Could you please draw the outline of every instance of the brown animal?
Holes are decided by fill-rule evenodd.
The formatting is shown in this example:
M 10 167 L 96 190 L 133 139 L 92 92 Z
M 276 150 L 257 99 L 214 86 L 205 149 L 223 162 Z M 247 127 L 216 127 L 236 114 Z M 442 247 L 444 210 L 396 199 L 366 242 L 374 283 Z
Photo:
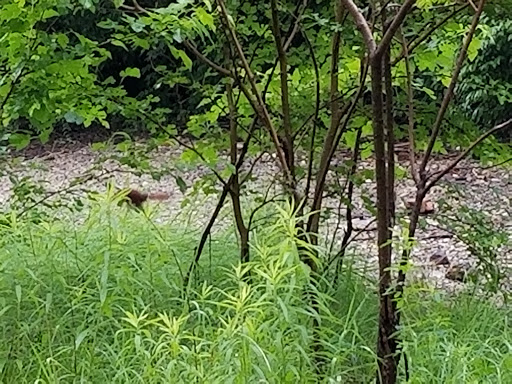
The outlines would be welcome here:
M 141 192 L 135 189 L 131 189 L 127 195 L 127 199 L 131 202 L 131 204 L 138 208 L 141 208 L 143 203 L 148 200 L 154 200 L 161 201 L 169 199 L 170 196 L 166 193 L 160 192 L 151 193 Z

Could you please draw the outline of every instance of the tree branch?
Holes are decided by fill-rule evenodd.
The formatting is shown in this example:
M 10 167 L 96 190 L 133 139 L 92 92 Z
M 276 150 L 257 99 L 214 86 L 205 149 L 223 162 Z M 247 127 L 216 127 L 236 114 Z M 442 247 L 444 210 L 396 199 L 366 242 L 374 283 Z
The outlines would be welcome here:
M 371 29 L 363 14 L 362 13 L 354 2 L 353 0 L 342 0 L 347 10 L 351 15 L 357 27 L 360 31 L 365 42 L 366 47 L 369 55 L 373 55 L 377 47 L 377 46 L 373 37 Z
M 408 49 L 407 42 L 401 31 L 399 32 L 402 41 L 403 49 L 405 60 L 405 65 L 407 80 L 407 89 L 408 111 L 408 128 L 409 150 L 409 157 L 411 172 L 414 181 L 417 186 L 419 182 L 419 178 L 416 167 L 415 145 L 414 132 L 414 98 L 412 80 L 413 82 L 413 75 L 410 66 L 409 54 Z
M 254 95 L 256 98 L 256 111 L 269 132 L 274 145 L 282 169 L 285 174 L 289 188 L 295 189 L 294 181 L 289 169 L 284 152 L 280 146 L 279 139 L 266 106 L 258 89 L 256 83 L 254 76 L 250 68 L 233 26 L 231 25 L 229 15 L 224 0 L 218 0 L 219 8 L 224 21 L 224 25 L 228 32 L 232 42 L 245 70 Z
M 379 43 L 376 49 L 375 56 L 379 57 L 383 54 L 390 44 L 396 32 L 403 22 L 405 18 L 414 4 L 416 0 L 406 0 L 400 9 L 387 29 L 382 39 Z
M 193 43 L 185 39 L 184 44 L 185 46 L 192 51 L 195 56 L 213 69 L 217 71 L 219 73 L 223 75 L 231 78 L 235 78 L 235 76 L 233 72 L 219 65 L 212 61 L 200 52 L 197 49 Z
M 293 179 L 295 177 L 294 150 L 291 124 L 289 98 L 288 81 L 288 67 L 286 54 L 282 43 L 280 25 L 276 0 L 271 0 L 271 7 L 272 29 L 277 51 L 280 68 L 281 96 L 281 106 L 283 117 L 283 129 L 285 137 L 283 141 L 288 168 Z
M 413 39 L 408 47 L 408 54 L 410 55 L 413 51 L 416 48 L 439 28 L 463 10 L 467 8 L 469 4 L 465 4 L 451 12 L 451 13 L 437 23 L 423 34 L 417 38 Z M 401 52 L 392 62 L 393 66 L 403 59 L 405 54 L 404 48 Z
M 453 96 L 455 87 L 465 59 L 466 57 L 467 51 L 475 33 L 479 22 L 480 17 L 483 11 L 485 0 L 480 0 L 479 7 L 473 18 L 471 26 L 464 40 L 463 45 L 459 53 L 451 80 L 448 88 L 446 92 L 434 124 L 430 140 L 419 168 L 419 173 L 421 178 L 425 178 L 425 171 L 435 143 L 439 134 L 443 119 Z
M 484 140 L 493 134 L 499 131 L 512 127 L 512 118 L 494 127 L 488 131 L 483 134 L 478 138 L 464 151 L 458 156 L 444 169 L 433 175 L 428 182 L 426 186 L 427 191 L 432 187 L 442 178 L 454 168 L 479 144 Z

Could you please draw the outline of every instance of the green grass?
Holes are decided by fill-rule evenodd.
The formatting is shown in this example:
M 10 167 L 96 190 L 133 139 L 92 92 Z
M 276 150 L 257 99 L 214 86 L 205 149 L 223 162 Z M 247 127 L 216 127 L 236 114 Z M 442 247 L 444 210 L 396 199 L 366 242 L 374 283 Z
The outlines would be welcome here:
M 317 382 L 370 383 L 376 368 L 374 351 L 377 319 L 377 304 L 374 287 L 353 272 L 348 261 L 338 288 L 320 296 L 322 310 L 320 330 L 321 375 L 317 373 L 318 359 L 312 358 L 313 312 L 307 299 L 308 273 L 298 260 L 292 219 L 283 215 L 271 226 L 260 230 L 253 238 L 250 286 L 243 281 L 233 232 L 216 235 L 205 253 L 188 297 L 182 295 L 181 276 L 189 265 L 197 239 L 197 232 L 174 223 L 154 226 L 139 213 L 104 204 L 97 204 L 83 223 L 75 223 L 69 218 L 35 224 L 29 221 L 17 221 L 0 229 L 0 383 L 246 383 L 313 383 Z M 404 347 L 408 356 L 412 383 L 512 383 L 512 333 L 508 324 L 509 309 L 498 309 L 491 303 L 464 295 L 454 298 L 413 288 L 404 301 Z

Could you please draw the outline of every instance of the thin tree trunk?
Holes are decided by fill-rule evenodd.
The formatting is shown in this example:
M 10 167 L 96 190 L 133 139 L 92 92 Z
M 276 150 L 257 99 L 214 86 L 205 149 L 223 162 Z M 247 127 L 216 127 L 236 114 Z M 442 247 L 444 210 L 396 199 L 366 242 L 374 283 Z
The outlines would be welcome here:
M 388 47 L 385 51 L 383 58 L 384 82 L 386 99 L 385 108 L 386 122 L 385 126 L 387 149 L 387 181 L 389 213 L 388 217 L 389 221 L 388 227 L 392 227 L 394 225 L 395 217 L 395 154 L 394 147 L 395 143 L 394 128 L 393 105 L 393 97 L 392 78 L 390 58 L 390 48 Z
M 320 216 L 320 212 L 325 184 L 325 180 L 330 164 L 332 158 L 331 154 L 336 145 L 336 138 L 342 116 L 347 110 L 348 104 L 346 104 L 344 110 L 340 112 L 340 107 L 338 98 L 339 58 L 339 53 L 341 37 L 339 30 L 335 30 L 332 38 L 331 57 L 330 92 L 330 99 L 331 121 L 330 126 L 325 138 L 320 160 L 319 169 L 317 175 L 316 182 L 311 210 L 313 212 L 310 217 L 308 222 L 307 231 L 313 244 L 317 244 L 318 240 L 317 237 L 319 226 Z M 343 19 L 343 8 L 341 0 L 334 0 L 335 16 L 336 23 L 340 24 Z
M 389 223 L 389 207 L 388 198 L 385 135 L 384 122 L 383 89 L 382 56 L 371 56 L 372 94 L 373 122 L 375 157 L 377 200 L 377 237 L 379 264 L 379 318 L 377 347 L 378 361 L 378 375 L 381 383 L 395 383 L 397 375 L 397 366 L 394 356 L 396 349 L 396 342 L 394 338 L 395 308 L 392 298 L 389 294 L 391 283 L 391 250 Z
M 295 171 L 294 148 L 293 135 L 292 133 L 289 100 L 288 79 L 288 69 L 287 58 L 281 35 L 281 30 L 276 0 L 271 0 L 272 29 L 277 51 L 280 68 L 281 93 L 281 97 L 283 120 L 283 126 L 284 136 L 281 140 L 289 171 L 295 183 Z M 298 200 L 295 204 L 299 204 Z
M 236 120 L 236 109 L 233 97 L 233 80 L 229 79 L 228 82 L 226 91 L 229 110 L 230 124 L 230 154 L 231 164 L 233 165 L 235 174 L 233 176 L 233 180 L 229 191 L 233 206 L 233 211 L 238 232 L 240 239 L 240 258 L 241 262 L 245 263 L 249 261 L 249 232 L 244 222 L 240 199 L 240 193 L 239 172 L 236 167 L 237 159 L 237 148 L 238 136 Z M 229 56 L 229 49 L 226 50 Z

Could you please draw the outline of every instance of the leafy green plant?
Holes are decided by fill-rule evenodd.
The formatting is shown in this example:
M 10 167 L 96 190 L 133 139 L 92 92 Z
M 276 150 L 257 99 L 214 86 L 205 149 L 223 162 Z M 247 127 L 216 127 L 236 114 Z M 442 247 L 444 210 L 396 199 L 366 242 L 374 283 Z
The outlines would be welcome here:
M 469 252 L 477 261 L 473 273 L 468 277 L 491 293 L 502 292 L 502 286 L 503 279 L 507 276 L 507 268 L 502 257 L 510 245 L 509 233 L 503 229 L 497 228 L 489 214 L 466 206 L 462 206 L 450 211 L 454 214 L 450 217 L 442 216 L 439 221 L 458 237 L 457 238 L 467 246 Z M 506 288 L 503 292 L 507 296 Z
M 180 269 L 191 254 L 195 241 L 193 231 L 175 222 L 163 225 L 151 223 L 152 215 L 117 207 L 118 195 L 99 195 L 90 204 L 90 213 L 81 224 L 69 217 L 35 223 L 25 219 L 13 220 L 14 226 L 1 227 L 0 338 L 0 378 L 4 382 L 69 381 L 158 383 L 163 381 L 213 383 L 263 380 L 270 383 L 323 382 L 366 382 L 373 379 L 376 363 L 373 347 L 377 320 L 375 286 L 367 279 L 362 279 L 349 261 L 345 263 L 338 288 L 328 288 L 319 297 L 321 311 L 316 315 L 303 296 L 309 286 L 308 271 L 298 258 L 295 219 L 288 210 L 276 207 L 280 212 L 273 224 L 261 228 L 252 241 L 254 259 L 248 264 L 235 264 L 238 257 L 229 233 L 217 235 L 211 244 L 212 262 L 201 260 L 194 286 L 187 297 L 182 296 Z M 403 301 L 404 326 L 401 331 L 404 348 L 409 359 L 411 382 L 453 382 L 469 380 L 505 383 L 510 379 L 510 352 L 505 345 L 511 342 L 506 323 L 508 309 L 498 309 L 491 303 L 466 296 L 450 297 L 418 287 L 410 287 Z M 319 374 L 311 345 L 312 335 L 311 320 L 319 315 L 323 368 Z M 243 277 L 247 268 L 252 271 L 250 285 Z

